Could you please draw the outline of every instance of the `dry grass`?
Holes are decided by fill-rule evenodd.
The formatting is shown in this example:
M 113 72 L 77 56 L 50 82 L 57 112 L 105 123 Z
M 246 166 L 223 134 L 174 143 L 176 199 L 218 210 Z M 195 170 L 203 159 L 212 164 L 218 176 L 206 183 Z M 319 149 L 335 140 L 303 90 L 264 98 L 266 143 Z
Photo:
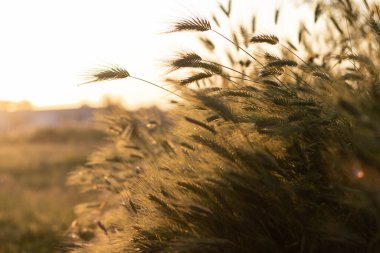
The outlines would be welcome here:
M 11 137 L 2 135 L 0 149 L 0 228 L 0 253 L 37 252 L 41 253 L 62 252 L 64 248 L 62 243 L 65 239 L 65 234 L 70 224 L 75 218 L 73 206 L 91 196 L 77 194 L 78 189 L 66 185 L 67 173 L 85 161 L 89 152 L 102 142 L 97 138 L 102 136 L 92 129 L 42 129 L 30 134 L 25 135 L 21 133 L 15 134 Z M 61 134 L 69 138 L 65 133 L 77 134 L 76 141 L 62 141 Z M 86 136 L 86 132 L 92 132 L 92 137 Z M 80 140 L 81 132 L 85 136 Z
M 256 20 L 253 16 L 251 27 L 237 27 L 229 38 L 212 27 L 207 19 L 198 17 L 177 21 L 173 31 L 214 32 L 226 43 L 226 56 L 212 55 L 222 61 L 228 58 L 230 65 L 210 61 L 193 53 L 184 53 L 169 62 L 173 75 L 178 71 L 188 71 L 189 77 L 171 80 L 173 86 L 180 89 L 183 100 L 173 102 L 175 108 L 166 114 L 155 109 L 132 112 L 120 109 L 107 116 L 108 125 L 114 130 L 111 142 L 92 155 L 90 161 L 69 176 L 71 182 L 82 186 L 84 190 L 99 189 L 103 192 L 96 203 L 84 204 L 79 207 L 78 223 L 73 226 L 73 234 L 85 227 L 89 230 L 92 238 L 84 238 L 79 232 L 74 242 L 73 252 L 203 252 L 343 252 L 380 252 L 380 171 L 380 82 L 379 5 L 346 0 L 312 2 L 315 12 L 314 22 L 323 22 L 325 29 L 313 31 L 311 24 L 301 26 L 303 36 L 298 36 L 299 43 L 295 44 L 291 38 L 279 38 L 273 35 L 248 35 L 248 30 L 255 31 Z M 221 5 L 222 18 L 214 15 L 213 19 L 218 28 L 230 17 L 233 7 Z M 209 45 L 222 45 L 203 38 L 201 42 L 206 42 L 211 55 L 221 51 Z M 278 57 L 267 52 L 267 47 L 274 47 L 279 53 Z M 283 17 L 275 10 L 275 23 L 281 23 Z M 268 44 L 263 47 L 257 43 Z

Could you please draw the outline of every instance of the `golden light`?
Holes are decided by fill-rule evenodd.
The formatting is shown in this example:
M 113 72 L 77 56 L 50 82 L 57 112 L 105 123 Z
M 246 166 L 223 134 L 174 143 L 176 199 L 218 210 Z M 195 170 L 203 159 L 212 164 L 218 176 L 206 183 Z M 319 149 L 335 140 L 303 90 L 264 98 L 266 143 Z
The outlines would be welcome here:
M 166 35 L 161 34 L 167 28 L 168 22 L 185 16 L 196 15 L 210 16 L 209 14 L 218 9 L 218 1 L 189 0 L 162 0 L 158 1 L 144 0 L 137 1 L 127 0 L 73 0 L 61 1 L 39 0 L 30 1 L 16 0 L 12 1 L 0 1 L 0 22 L 2 26 L 2 45 L 0 49 L 1 87 L 0 100 L 22 101 L 27 100 L 38 107 L 50 107 L 60 105 L 77 105 L 82 103 L 97 104 L 106 93 L 124 99 L 127 105 L 148 104 L 163 100 L 169 95 L 159 89 L 141 83 L 120 81 L 79 87 L 81 73 L 98 65 L 119 64 L 135 75 L 140 76 L 147 80 L 156 81 L 161 79 L 160 61 L 173 53 L 173 48 L 187 48 L 193 41 L 194 36 L 184 34 Z M 287 7 L 286 1 L 254 1 L 242 0 L 235 8 L 252 6 L 252 12 L 243 12 L 250 16 L 255 13 L 264 18 L 263 24 L 268 23 L 265 18 L 273 19 L 275 6 Z M 284 29 L 281 26 L 274 30 L 274 24 L 267 26 L 259 25 L 263 32 L 277 32 Z M 234 20 L 244 18 L 239 15 L 239 11 L 235 9 Z

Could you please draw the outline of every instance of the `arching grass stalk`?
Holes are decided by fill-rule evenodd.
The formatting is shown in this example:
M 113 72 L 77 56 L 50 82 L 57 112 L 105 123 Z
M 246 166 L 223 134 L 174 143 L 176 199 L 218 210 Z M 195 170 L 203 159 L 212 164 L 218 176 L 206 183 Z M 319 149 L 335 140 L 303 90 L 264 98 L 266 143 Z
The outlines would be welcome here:
M 307 63 L 292 50 L 288 47 L 283 44 L 280 44 L 280 46 L 284 48 L 297 58 L 301 61 L 306 65 L 310 65 Z
M 212 29 L 209 30 L 217 34 L 231 43 L 237 47 L 241 50 L 251 58 L 263 67 L 264 65 L 255 57 L 239 45 L 234 42 L 230 39 L 224 35 L 217 31 Z
M 210 22 L 206 18 L 200 17 L 192 17 L 194 18 L 183 19 L 178 21 L 174 23 L 172 27 L 168 32 L 169 33 L 175 32 L 190 31 L 196 31 L 200 32 L 211 31 L 215 33 L 219 36 L 236 46 L 256 62 L 262 67 L 265 65 L 262 63 L 255 57 L 246 50 L 236 43 L 221 33 L 213 29 L 212 28 Z M 276 36 L 272 35 L 256 35 L 258 36 L 253 36 L 250 40 L 251 43 L 268 43 L 273 45 L 278 44 L 279 40 Z M 278 77 L 274 76 L 275 79 L 285 87 L 288 88 Z
M 252 77 L 244 73 L 227 66 L 220 64 L 216 62 L 206 60 L 202 60 L 202 61 L 213 64 L 217 65 L 221 67 L 229 70 L 242 75 L 243 76 L 247 77 L 250 79 L 246 79 L 240 78 L 243 80 L 249 80 L 249 81 L 258 83 L 259 82 L 253 79 L 252 78 Z M 237 78 L 239 77 L 234 77 Z
M 185 98 L 172 91 L 161 86 L 154 83 L 138 77 L 131 76 L 129 77 L 146 83 L 147 83 L 152 85 L 163 90 L 172 94 L 183 99 Z
M 239 45 L 221 33 L 213 29 L 212 28 L 210 23 L 206 18 L 200 17 L 192 17 L 194 18 L 182 19 L 174 23 L 172 27 L 168 32 L 170 33 L 172 32 L 193 31 L 203 32 L 208 31 L 212 31 L 237 47 L 245 53 L 251 58 L 262 66 L 264 66 L 259 60 Z
M 260 83 L 261 82 L 252 79 L 248 79 L 243 77 L 233 76 L 229 76 L 229 78 L 234 78 L 239 79 L 245 81 L 256 83 Z
M 296 77 L 296 73 L 292 70 L 289 67 L 288 70 L 294 75 L 291 75 L 287 73 L 284 74 L 288 76 L 297 82 L 298 81 L 299 81 L 307 86 L 313 90 L 314 89 L 309 83 L 302 79 L 297 79 Z
M 183 99 L 185 98 L 172 91 L 154 83 L 138 77 L 132 76 L 131 76 L 127 70 L 119 66 L 114 66 L 106 67 L 93 70 L 86 74 L 85 78 L 89 80 L 85 82 L 78 85 L 82 85 L 96 82 L 107 81 L 116 80 L 120 79 L 131 78 L 147 83 L 165 91 Z
M 216 68 L 214 67 L 219 67 L 224 68 L 249 78 L 253 80 L 251 76 L 245 74 L 237 70 L 219 63 L 208 60 L 203 59 L 202 57 L 195 53 L 190 51 L 186 52 L 187 51 L 183 51 L 178 53 L 176 58 L 168 61 L 169 63 L 168 65 L 171 69 L 168 71 L 171 72 L 181 68 L 186 68 L 190 67 L 195 68 L 205 68 L 210 71 L 214 73 L 219 73 L 220 72 L 220 68 Z M 203 63 L 207 63 L 208 64 L 203 64 Z
M 228 81 L 229 81 L 235 85 L 235 87 L 239 87 L 239 83 L 236 82 L 229 78 L 232 78 L 228 75 L 220 74 L 218 75 L 220 76 Z

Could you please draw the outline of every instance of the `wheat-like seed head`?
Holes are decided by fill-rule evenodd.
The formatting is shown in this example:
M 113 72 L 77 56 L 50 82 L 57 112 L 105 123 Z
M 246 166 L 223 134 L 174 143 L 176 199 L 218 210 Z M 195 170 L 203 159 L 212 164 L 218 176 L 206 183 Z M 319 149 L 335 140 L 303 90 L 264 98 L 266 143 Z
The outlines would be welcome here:
M 279 41 L 278 37 L 274 35 L 270 35 L 262 34 L 261 35 L 257 35 L 252 37 L 250 40 L 251 43 L 267 43 L 272 45 L 276 45 Z
M 259 72 L 259 77 L 264 77 L 273 76 L 282 75 L 284 72 L 283 68 L 279 67 L 266 67 Z
M 275 14 L 275 18 L 274 21 L 276 25 L 278 22 L 280 10 L 278 9 L 276 9 Z
M 370 27 L 375 34 L 380 35 L 380 23 L 375 20 L 376 19 L 370 18 L 368 22 Z
M 216 132 L 214 128 L 203 122 L 193 118 L 185 116 L 185 120 L 191 123 L 201 127 L 209 131 L 214 134 L 216 134 Z
M 198 63 L 202 61 L 202 58 L 197 54 L 193 52 L 180 52 L 176 58 L 177 59 L 171 60 L 170 60 L 168 65 L 170 66 L 172 71 L 182 68 L 189 67 L 196 67 L 194 66 L 199 64 Z
M 176 59 L 169 61 L 169 62 L 168 66 L 172 68 L 168 71 L 173 71 L 177 70 L 181 68 L 200 68 L 206 70 L 215 74 L 222 74 L 222 70 L 220 65 L 211 62 L 205 61 L 197 54 L 193 52 L 182 52 L 180 53 L 179 53 Z
M 211 30 L 211 25 L 209 21 L 205 18 L 201 17 L 192 17 L 194 18 L 183 19 L 178 21 L 174 23 L 172 28 L 169 31 L 169 33 L 173 32 L 190 31 L 198 31 L 202 32 L 206 31 Z
M 215 44 L 209 39 L 205 37 L 201 37 L 199 38 L 200 40 L 207 49 L 212 52 L 215 48 Z
M 202 72 L 195 74 L 194 74 L 187 78 L 180 81 L 181 86 L 182 85 L 186 85 L 202 80 L 209 78 L 213 76 L 213 73 L 209 71 L 205 71 L 207 72 Z
M 315 8 L 314 13 L 314 23 L 316 23 L 322 12 L 321 6 L 322 7 L 320 3 L 318 3 Z
M 269 62 L 280 60 L 281 59 L 277 56 L 273 54 L 266 52 L 265 51 L 264 58 Z
M 276 87 L 280 87 L 280 85 L 276 82 L 272 80 L 271 80 L 266 79 L 262 80 L 262 84 L 263 83 L 267 85 Z
M 315 70 L 317 71 L 313 71 L 312 74 L 313 77 L 328 81 L 332 80 L 331 79 L 327 73 L 321 71 Z
M 200 62 L 193 67 L 197 68 L 201 68 L 203 69 L 211 72 L 218 75 L 222 75 L 223 73 L 222 67 L 219 64 L 211 62 Z
M 341 78 L 343 80 L 347 80 L 356 81 L 363 80 L 364 78 L 364 76 L 360 74 L 356 73 L 348 73 L 344 74 Z
M 332 16 L 330 16 L 330 20 L 331 20 L 334 26 L 338 31 L 339 33 L 343 35 L 344 33 L 337 20 Z
M 296 67 L 297 65 L 298 64 L 294 61 L 286 59 L 277 59 L 279 60 L 272 61 L 265 66 L 270 68 L 273 67 L 277 68 L 280 67 L 286 67 L 284 66 L 291 67 Z
M 129 77 L 130 75 L 128 71 L 122 67 L 114 65 L 114 66 L 107 67 L 95 69 L 88 72 L 85 76 L 86 82 L 82 83 L 83 84 L 97 82 L 110 80 L 121 79 Z
M 251 32 L 254 33 L 256 32 L 256 18 L 257 17 L 253 16 L 251 22 Z

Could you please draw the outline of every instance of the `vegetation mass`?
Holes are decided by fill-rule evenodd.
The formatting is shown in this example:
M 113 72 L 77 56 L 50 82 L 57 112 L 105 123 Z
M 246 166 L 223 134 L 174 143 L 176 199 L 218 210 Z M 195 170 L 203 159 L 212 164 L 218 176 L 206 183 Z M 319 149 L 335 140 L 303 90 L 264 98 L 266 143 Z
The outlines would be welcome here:
M 170 70 L 167 79 L 176 95 L 172 109 L 165 113 L 155 108 L 132 113 L 119 107 L 105 117 L 111 131 L 111 141 L 95 152 L 87 163 L 70 176 L 70 182 L 79 185 L 85 190 L 99 190 L 97 202 L 84 203 L 77 207 L 78 215 L 73 231 L 72 252 L 360 252 L 380 252 L 380 75 L 380 11 L 377 2 L 342 0 L 326 1 L 313 1 L 314 16 L 312 22 L 300 22 L 298 39 L 257 33 L 255 16 L 249 23 L 233 28 L 232 34 L 223 34 L 223 20 L 230 20 L 233 9 L 232 2 L 221 6 L 221 13 L 210 18 L 194 17 L 182 19 L 174 23 L 169 32 L 195 32 L 209 53 L 204 56 L 192 51 L 181 52 L 174 58 L 167 61 Z M 92 71 L 89 82 L 130 78 L 130 73 L 121 66 Z M 274 23 L 286 22 L 279 9 L 274 12 Z M 211 33 L 217 36 L 207 37 Z
M 70 187 L 66 184 L 68 173 L 78 166 L 84 163 L 88 154 L 104 141 L 104 134 L 98 130 L 90 128 L 72 127 L 38 128 L 27 133 L 23 130 L 18 130 L 11 133 L 3 131 L 0 135 L 0 246 L 0 253 L 7 253 L 36 252 L 40 253 L 67 252 L 66 239 L 70 225 L 75 217 L 73 206 L 91 198 L 92 194 L 78 194 L 78 188 Z

